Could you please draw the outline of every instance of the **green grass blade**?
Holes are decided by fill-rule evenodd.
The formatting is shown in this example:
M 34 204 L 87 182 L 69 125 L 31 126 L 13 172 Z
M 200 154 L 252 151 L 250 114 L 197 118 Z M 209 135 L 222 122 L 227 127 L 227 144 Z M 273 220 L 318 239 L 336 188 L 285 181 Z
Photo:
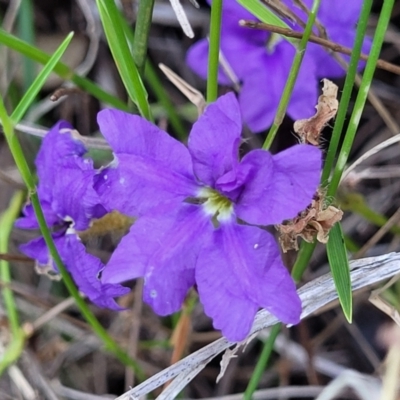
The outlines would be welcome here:
M 135 63 L 129 47 L 127 41 L 123 28 L 120 23 L 120 14 L 113 0 L 109 1 L 97 0 L 98 8 L 104 31 L 106 35 L 109 47 L 124 85 L 130 98 L 137 107 L 141 115 L 148 120 L 152 120 L 149 104 L 147 98 L 147 93 Z
M 169 121 L 180 140 L 185 140 L 187 137 L 187 131 L 181 120 L 169 95 L 157 73 L 155 68 L 148 58 L 145 65 L 144 79 L 153 92 L 158 101 L 164 109 L 168 116 Z M 119 12 L 119 20 L 123 29 L 127 39 L 133 49 L 134 40 L 135 36 L 131 28 L 124 17 Z
M 372 81 L 386 32 L 390 19 L 394 3 L 394 0 L 385 0 L 381 11 L 374 37 L 369 58 L 367 62 L 363 77 L 356 100 L 346 133 L 328 189 L 327 196 L 334 196 L 340 182 L 341 177 L 346 165 L 352 146 L 358 126 L 360 121 L 367 97 Z
M 324 186 L 330 175 L 340 140 L 342 136 L 342 132 L 347 113 L 356 75 L 362 48 L 368 24 L 369 17 L 372 6 L 372 0 L 364 0 L 357 26 L 356 37 L 344 85 L 342 94 L 340 98 L 339 108 L 336 116 L 333 130 L 322 174 L 321 182 Z
M 18 29 L 19 37 L 32 45 L 35 42 L 34 19 L 33 0 L 22 0 L 20 6 L 18 14 Z M 35 76 L 35 70 L 33 61 L 25 56 L 22 62 L 23 80 L 23 88 L 25 92 L 34 80 Z
M 112 106 L 118 109 L 128 111 L 128 107 L 126 103 L 107 92 L 91 81 L 74 73 L 68 66 L 61 62 L 58 62 L 54 68 L 54 72 L 60 77 L 65 80 L 71 81 L 83 90 L 92 95 L 99 100 Z M 51 56 L 39 49 L 29 44 L 1 29 L 0 30 L 0 43 L 17 52 L 41 64 L 46 64 L 49 60 Z
M 345 244 L 344 238 L 340 223 L 336 223 L 331 230 L 329 236 L 329 240 L 327 244 L 327 252 L 329 263 L 341 306 L 344 314 L 348 322 L 351 323 L 352 319 L 352 296 L 350 272 L 349 264 Z
M 49 76 L 61 58 L 72 39 L 74 35 L 72 31 L 64 40 L 62 43 L 50 58 L 38 76 L 37 76 L 32 84 L 25 93 L 23 97 L 15 109 L 11 116 L 15 124 L 19 123 L 22 118 L 27 110 L 33 102 L 36 96 L 39 92 L 43 86 Z
M 140 0 L 138 6 L 136 22 L 135 28 L 135 32 L 132 51 L 134 60 L 139 72 L 143 75 L 146 61 L 147 57 L 147 50 L 149 33 L 151 25 L 154 5 L 155 0 Z

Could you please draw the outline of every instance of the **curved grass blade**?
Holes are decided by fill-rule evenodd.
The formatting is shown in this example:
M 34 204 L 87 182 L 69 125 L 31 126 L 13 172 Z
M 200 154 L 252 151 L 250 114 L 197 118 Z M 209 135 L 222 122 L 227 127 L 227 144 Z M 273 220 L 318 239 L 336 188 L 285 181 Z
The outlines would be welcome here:
M 57 64 L 60 60 L 65 51 L 72 39 L 74 34 L 72 31 L 64 40 L 48 61 L 45 66 L 28 89 L 19 103 L 12 114 L 11 117 L 15 124 L 19 123 L 25 113 L 30 106 Z

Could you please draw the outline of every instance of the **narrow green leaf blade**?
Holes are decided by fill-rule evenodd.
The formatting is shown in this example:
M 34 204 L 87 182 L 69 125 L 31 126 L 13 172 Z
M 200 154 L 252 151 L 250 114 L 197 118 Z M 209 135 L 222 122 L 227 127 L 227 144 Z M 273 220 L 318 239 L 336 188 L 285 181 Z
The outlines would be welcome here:
M 61 58 L 72 39 L 74 34 L 72 31 L 64 40 L 58 48 L 51 57 L 37 77 L 35 79 L 32 84 L 26 92 L 12 114 L 11 117 L 14 123 L 17 124 L 22 118 L 29 107 L 30 106 L 41 89 L 49 76 Z
M 115 4 L 114 0 L 111 1 L 97 0 L 98 9 L 107 41 L 115 62 L 122 80 L 130 98 L 137 106 L 141 115 L 148 120 L 152 120 L 149 104 L 147 98 L 147 92 L 135 63 L 129 47 L 127 41 L 120 19 L 120 14 Z
M 352 295 L 350 273 L 349 263 L 346 250 L 343 234 L 340 223 L 336 223 L 331 230 L 329 236 L 329 240 L 327 244 L 327 252 L 329 263 L 341 306 L 344 314 L 350 324 L 352 320 Z

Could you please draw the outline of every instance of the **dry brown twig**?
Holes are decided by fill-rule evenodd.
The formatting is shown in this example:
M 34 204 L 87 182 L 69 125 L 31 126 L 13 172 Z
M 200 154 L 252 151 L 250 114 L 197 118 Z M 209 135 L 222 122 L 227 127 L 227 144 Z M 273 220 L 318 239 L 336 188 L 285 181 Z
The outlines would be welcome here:
M 288 28 L 284 28 L 273 25 L 260 22 L 244 20 L 240 20 L 239 25 L 249 28 L 254 29 L 258 29 L 280 34 L 284 36 L 297 39 L 301 39 L 303 36 L 302 32 L 295 31 Z M 339 44 L 312 34 L 311 33 L 309 40 L 311 42 L 325 47 L 330 50 L 347 55 L 351 55 L 353 50 Z M 386 61 L 379 59 L 377 62 L 377 68 L 379 68 L 391 72 L 395 74 L 400 75 L 400 66 L 395 65 Z M 369 56 L 365 54 L 361 54 L 359 59 L 366 61 L 368 60 Z

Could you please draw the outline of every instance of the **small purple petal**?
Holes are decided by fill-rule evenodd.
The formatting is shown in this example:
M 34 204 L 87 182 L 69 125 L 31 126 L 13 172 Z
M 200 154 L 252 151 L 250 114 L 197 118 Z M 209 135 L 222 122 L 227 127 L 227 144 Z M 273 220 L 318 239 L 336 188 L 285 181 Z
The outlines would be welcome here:
M 177 172 L 173 169 L 168 168 L 165 164 L 155 159 L 128 154 L 119 154 L 116 166 L 112 165 L 101 172 L 96 179 L 95 188 L 101 199 L 101 203 L 110 211 L 117 210 L 130 216 L 141 216 L 149 212 L 160 204 L 167 203 L 174 201 L 176 206 L 182 202 L 185 198 L 193 196 L 198 192 L 199 187 L 194 177 L 190 178 Z
M 188 146 L 192 157 L 195 174 L 200 181 L 206 185 L 213 187 L 216 181 L 219 177 L 232 169 L 238 162 L 238 150 L 242 126 L 239 105 L 233 93 L 228 93 L 207 107 L 204 113 L 194 125 L 191 131 L 188 142 Z
M 213 320 L 214 327 L 221 330 L 228 340 L 235 341 L 242 341 L 249 332 L 254 319 L 255 314 L 259 307 L 265 307 L 285 323 L 298 323 L 301 310 L 301 304 L 291 277 L 280 261 L 278 248 L 272 236 L 267 232 L 259 228 L 229 223 L 224 223 L 214 232 L 212 245 L 203 249 L 199 255 L 196 270 L 196 281 L 201 301 L 205 311 Z
M 280 224 L 283 220 L 295 217 L 297 213 L 305 209 L 310 203 L 319 183 L 321 167 L 321 152 L 318 148 L 307 145 L 296 145 L 284 151 L 272 156 L 267 152 L 262 150 L 253 150 L 244 157 L 239 167 L 251 168 L 247 181 L 235 207 L 238 217 L 251 224 L 262 225 Z

